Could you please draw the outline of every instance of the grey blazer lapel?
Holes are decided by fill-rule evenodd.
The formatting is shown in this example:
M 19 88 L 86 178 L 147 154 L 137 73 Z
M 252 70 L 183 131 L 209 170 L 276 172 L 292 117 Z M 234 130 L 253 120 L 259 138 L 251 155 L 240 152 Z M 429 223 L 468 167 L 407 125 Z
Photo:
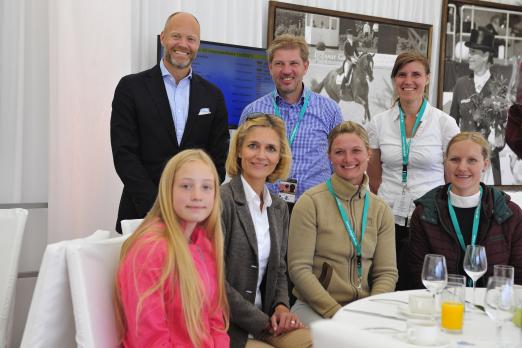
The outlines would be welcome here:
M 239 175 L 232 178 L 230 182 L 230 186 L 232 190 L 234 200 L 237 206 L 237 211 L 240 223 L 249 243 L 255 254 L 258 258 L 257 240 L 255 230 L 246 199 L 241 179 Z
M 280 259 L 280 247 L 281 233 L 280 228 L 282 223 L 281 219 L 276 217 L 276 207 L 277 203 L 273 202 L 272 206 L 267 209 L 268 210 L 269 230 L 271 242 L 271 249 L 270 251 L 268 267 L 276 271 L 279 265 Z

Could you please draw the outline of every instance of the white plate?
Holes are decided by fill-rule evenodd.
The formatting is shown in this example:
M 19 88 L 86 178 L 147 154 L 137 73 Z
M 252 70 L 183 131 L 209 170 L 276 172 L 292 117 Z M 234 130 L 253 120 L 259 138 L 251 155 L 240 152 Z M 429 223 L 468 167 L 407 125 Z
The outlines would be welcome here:
M 436 348 L 445 348 L 450 346 L 451 342 L 448 337 L 445 336 L 440 333 L 435 343 L 430 345 L 422 345 L 414 343 L 409 341 L 405 333 L 400 333 L 395 335 L 394 336 L 394 337 L 403 342 L 416 345 L 418 346 Z
M 421 319 L 432 319 L 432 314 L 428 314 L 416 313 L 411 312 L 409 306 L 405 304 L 397 305 L 398 313 L 408 318 Z

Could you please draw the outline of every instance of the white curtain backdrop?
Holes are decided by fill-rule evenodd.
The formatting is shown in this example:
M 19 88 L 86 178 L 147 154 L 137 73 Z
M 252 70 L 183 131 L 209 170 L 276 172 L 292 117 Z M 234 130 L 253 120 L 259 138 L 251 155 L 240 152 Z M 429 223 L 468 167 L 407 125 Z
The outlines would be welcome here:
M 260 47 L 266 47 L 268 0 L 115 0 L 111 1 L 29 0 L 0 0 L 0 126 L 0 203 L 49 201 L 48 242 L 88 235 L 98 228 L 113 229 L 122 185 L 115 173 L 110 149 L 109 126 L 112 99 L 115 86 L 122 76 L 145 69 L 156 63 L 156 35 L 162 30 L 166 17 L 173 11 L 187 11 L 193 13 L 201 23 L 201 38 L 205 40 Z M 296 0 L 291 3 L 375 16 L 425 23 L 433 25 L 431 59 L 432 77 L 431 101 L 435 102 L 438 66 L 439 35 L 442 0 Z
M 119 78 L 131 72 L 131 6 L 128 0 L 97 0 L 85 1 L 51 0 L 49 8 L 50 38 L 50 111 L 49 174 L 49 242 L 85 236 L 100 228 L 113 230 L 118 199 L 122 186 L 113 169 L 109 133 L 109 126 L 112 96 Z
M 48 26 L 47 5 L 45 1 L 33 0 L 1 0 L 0 5 L 0 168 L 0 204 L 4 203 L 47 202 L 48 154 L 48 137 L 49 95 Z

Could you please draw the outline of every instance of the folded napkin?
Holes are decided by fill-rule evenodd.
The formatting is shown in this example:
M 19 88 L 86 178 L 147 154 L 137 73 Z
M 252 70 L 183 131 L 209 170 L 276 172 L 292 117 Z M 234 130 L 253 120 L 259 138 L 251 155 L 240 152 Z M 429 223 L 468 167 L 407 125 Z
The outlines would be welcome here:
M 386 335 L 351 327 L 345 322 L 334 320 L 322 320 L 311 323 L 311 329 L 314 348 L 364 348 L 385 347 L 390 348 L 395 346 L 394 343 L 398 345 L 404 347 L 405 343 L 398 341 L 394 342 L 393 335 Z

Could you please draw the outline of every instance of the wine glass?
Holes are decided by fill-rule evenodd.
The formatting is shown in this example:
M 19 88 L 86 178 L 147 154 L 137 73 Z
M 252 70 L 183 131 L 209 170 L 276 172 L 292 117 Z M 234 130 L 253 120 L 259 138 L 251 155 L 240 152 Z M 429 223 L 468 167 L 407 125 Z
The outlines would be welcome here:
M 433 294 L 434 300 L 434 308 L 433 316 L 435 316 L 437 307 L 439 308 L 437 299 L 437 295 L 447 286 L 448 277 L 445 257 L 443 255 L 431 254 L 425 255 L 422 272 L 422 281 L 424 286 Z
M 486 273 L 487 269 L 487 261 L 485 247 L 478 245 L 467 245 L 465 253 L 463 267 L 468 276 L 472 279 L 473 285 L 473 304 L 477 305 L 476 304 L 475 291 L 476 285 L 476 281 L 480 278 Z
M 509 278 L 496 276 L 489 277 L 484 300 L 485 311 L 490 318 L 495 321 L 497 328 L 497 338 L 500 347 L 503 347 L 502 340 L 502 328 L 504 323 L 512 318 L 515 308 L 515 297 L 513 285 Z

